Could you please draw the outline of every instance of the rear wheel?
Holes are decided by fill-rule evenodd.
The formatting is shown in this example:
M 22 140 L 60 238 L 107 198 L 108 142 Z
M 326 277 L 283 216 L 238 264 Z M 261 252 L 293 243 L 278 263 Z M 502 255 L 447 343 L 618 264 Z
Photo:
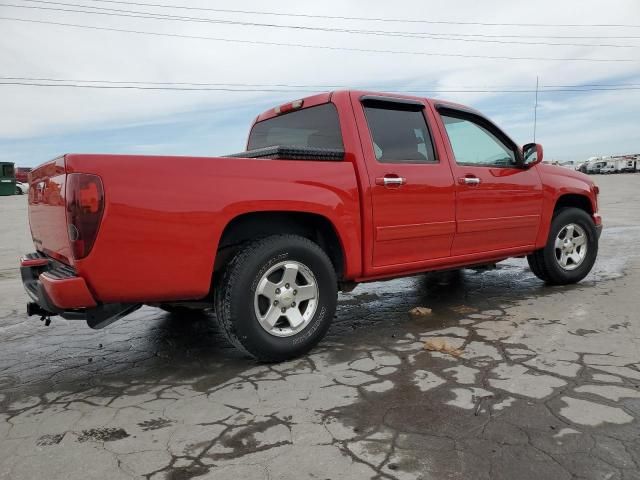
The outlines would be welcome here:
M 16 187 L 16 195 L 22 195 L 23 193 L 20 187 Z
M 216 314 L 222 330 L 230 341 L 239 348 L 262 361 L 281 361 L 304 354 L 316 345 L 325 335 L 334 316 L 337 300 L 337 279 L 332 263 L 324 251 L 312 241 L 296 235 L 275 235 L 246 244 L 233 258 L 226 267 L 221 281 L 215 290 Z
M 576 208 L 565 208 L 558 211 L 553 218 L 546 246 L 527 257 L 530 268 L 537 277 L 550 284 L 558 285 L 576 283 L 583 279 L 591 270 L 596 260 L 598 247 L 598 239 L 596 229 L 592 218 L 583 210 Z

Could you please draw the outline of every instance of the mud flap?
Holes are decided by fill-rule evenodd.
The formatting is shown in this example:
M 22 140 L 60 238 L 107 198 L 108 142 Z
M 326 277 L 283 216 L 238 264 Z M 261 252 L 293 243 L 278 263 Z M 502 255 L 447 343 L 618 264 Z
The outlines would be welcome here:
M 117 304 L 108 304 L 97 308 L 91 309 L 86 311 L 86 321 L 88 326 L 93 329 L 101 329 L 122 318 L 140 308 L 142 304 Z

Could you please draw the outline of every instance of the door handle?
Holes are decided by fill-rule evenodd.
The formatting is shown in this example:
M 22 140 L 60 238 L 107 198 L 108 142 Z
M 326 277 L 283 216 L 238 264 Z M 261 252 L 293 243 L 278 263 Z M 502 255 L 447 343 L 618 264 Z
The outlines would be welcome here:
M 481 182 L 480 178 L 472 176 L 469 176 L 465 177 L 460 177 L 458 180 L 459 183 L 465 185 L 470 185 L 474 186 L 475 185 L 479 185 Z
M 406 178 L 402 177 L 394 176 L 387 175 L 387 176 L 376 178 L 376 184 L 386 186 L 400 186 L 406 184 Z

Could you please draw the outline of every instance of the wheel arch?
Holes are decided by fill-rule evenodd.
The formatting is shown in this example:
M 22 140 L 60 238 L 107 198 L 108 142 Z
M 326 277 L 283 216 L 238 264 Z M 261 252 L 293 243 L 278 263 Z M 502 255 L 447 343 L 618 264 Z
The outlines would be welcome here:
M 566 193 L 559 196 L 556 200 L 554 207 L 554 213 L 563 208 L 572 207 L 582 209 L 590 215 L 593 215 L 594 211 L 594 207 L 590 198 L 587 194 L 575 193 Z
M 224 266 L 240 245 L 249 240 L 271 235 L 284 234 L 295 234 L 307 238 L 320 246 L 328 255 L 336 271 L 338 278 L 342 279 L 347 269 L 347 256 L 345 252 L 344 243 L 335 225 L 326 217 L 316 213 L 292 211 L 261 211 L 241 214 L 231 219 L 225 226 L 220 237 L 214 268 L 214 274 Z
M 543 209 L 542 221 L 536 242 L 536 248 L 542 248 L 546 245 L 552 221 L 556 213 L 561 209 L 571 207 L 580 209 L 584 211 L 592 217 L 597 211 L 597 205 L 593 196 L 588 190 L 576 189 L 565 189 L 553 198 L 550 194 L 545 200 L 545 206 Z

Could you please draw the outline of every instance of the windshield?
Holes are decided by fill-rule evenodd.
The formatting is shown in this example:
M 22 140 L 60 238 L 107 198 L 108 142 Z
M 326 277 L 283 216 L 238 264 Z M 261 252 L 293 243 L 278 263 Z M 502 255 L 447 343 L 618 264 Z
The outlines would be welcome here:
M 296 111 L 256 123 L 250 133 L 248 144 L 248 150 L 274 146 L 294 146 L 322 148 L 342 149 L 343 145 L 337 110 L 332 103 L 325 104 Z

